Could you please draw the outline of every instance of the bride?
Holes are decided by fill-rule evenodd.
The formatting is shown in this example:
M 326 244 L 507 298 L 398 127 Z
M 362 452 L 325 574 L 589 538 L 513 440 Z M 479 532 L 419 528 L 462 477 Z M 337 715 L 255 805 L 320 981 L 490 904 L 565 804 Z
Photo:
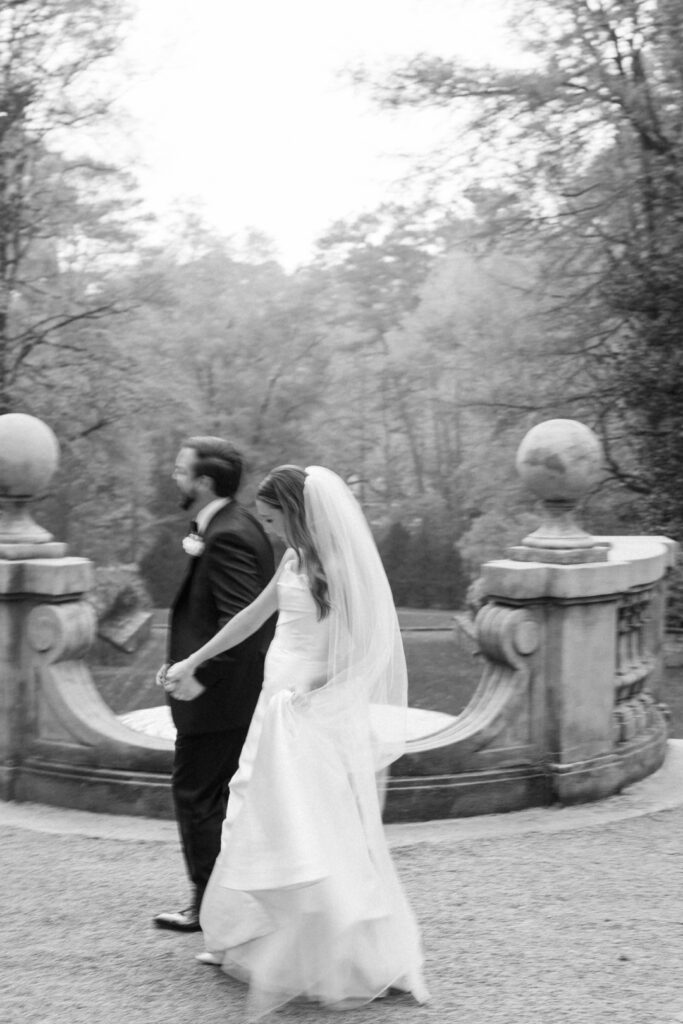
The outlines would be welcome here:
M 256 507 L 265 526 L 289 545 L 272 582 L 252 604 L 237 615 L 197 652 L 168 670 L 165 686 L 182 694 L 182 683 L 204 661 L 241 642 L 278 610 L 277 630 L 267 656 L 263 688 L 236 773 L 232 779 L 220 853 L 202 903 L 200 921 L 207 949 L 198 959 L 220 965 L 225 972 L 248 983 L 251 1020 L 291 1000 L 304 999 L 335 1008 L 358 1005 L 399 989 L 425 1001 L 419 932 L 391 860 L 383 831 L 377 777 L 403 751 L 407 676 L 398 623 L 388 582 L 367 523 L 353 495 L 337 475 L 321 467 L 282 466 L 272 471 L 259 487 Z

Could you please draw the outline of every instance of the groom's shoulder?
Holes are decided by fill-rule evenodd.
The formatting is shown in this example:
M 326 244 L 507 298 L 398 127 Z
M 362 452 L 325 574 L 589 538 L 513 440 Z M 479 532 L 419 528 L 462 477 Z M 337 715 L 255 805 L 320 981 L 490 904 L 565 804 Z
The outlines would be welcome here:
M 242 534 L 248 536 L 256 536 L 260 538 L 265 535 L 263 528 L 258 520 L 251 512 L 238 502 L 233 500 L 218 513 L 215 520 L 215 533 Z
M 207 536 L 207 554 L 219 561 L 228 557 L 231 551 L 242 550 L 255 559 L 268 579 L 274 571 L 274 558 L 272 545 L 260 522 L 251 512 L 238 503 L 233 501 L 218 514 L 213 528 Z

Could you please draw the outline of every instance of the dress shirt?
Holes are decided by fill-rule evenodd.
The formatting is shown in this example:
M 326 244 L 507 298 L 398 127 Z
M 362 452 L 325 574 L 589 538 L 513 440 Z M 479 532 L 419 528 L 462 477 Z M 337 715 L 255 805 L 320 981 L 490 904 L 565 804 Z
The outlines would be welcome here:
M 212 518 L 224 507 L 229 504 L 232 499 L 224 497 L 212 500 L 198 512 L 196 517 L 197 533 L 202 537 Z

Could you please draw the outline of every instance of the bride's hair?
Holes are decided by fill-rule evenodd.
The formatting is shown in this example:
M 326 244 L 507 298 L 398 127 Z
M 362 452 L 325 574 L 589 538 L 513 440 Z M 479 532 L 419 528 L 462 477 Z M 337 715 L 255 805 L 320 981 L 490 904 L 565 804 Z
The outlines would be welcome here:
M 301 564 L 308 577 L 312 596 L 317 606 L 319 619 L 325 618 L 330 610 L 327 578 L 314 542 L 306 516 L 304 490 L 307 475 L 304 469 L 295 465 L 283 465 L 272 470 L 260 484 L 257 491 L 257 499 L 282 512 L 287 541 L 299 554 Z

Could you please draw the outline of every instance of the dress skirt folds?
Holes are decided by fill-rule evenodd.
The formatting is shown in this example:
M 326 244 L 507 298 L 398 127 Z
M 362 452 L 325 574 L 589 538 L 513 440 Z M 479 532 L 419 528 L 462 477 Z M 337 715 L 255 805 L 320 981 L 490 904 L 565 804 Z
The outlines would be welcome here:
M 315 707 L 319 688 L 325 677 L 328 640 L 326 620 L 319 621 L 306 577 L 287 565 L 278 580 L 279 615 L 277 631 L 267 657 L 264 686 L 232 786 L 221 849 L 201 907 L 200 920 L 208 950 L 221 959 L 225 972 L 249 984 L 249 1017 L 254 1020 L 290 1000 L 310 1000 L 336 1009 L 354 1006 L 386 994 L 392 988 L 408 992 L 421 1002 L 427 998 L 421 970 L 422 960 L 418 928 L 394 868 L 384 836 L 378 799 L 368 800 L 348 766 L 337 731 L 323 728 Z

